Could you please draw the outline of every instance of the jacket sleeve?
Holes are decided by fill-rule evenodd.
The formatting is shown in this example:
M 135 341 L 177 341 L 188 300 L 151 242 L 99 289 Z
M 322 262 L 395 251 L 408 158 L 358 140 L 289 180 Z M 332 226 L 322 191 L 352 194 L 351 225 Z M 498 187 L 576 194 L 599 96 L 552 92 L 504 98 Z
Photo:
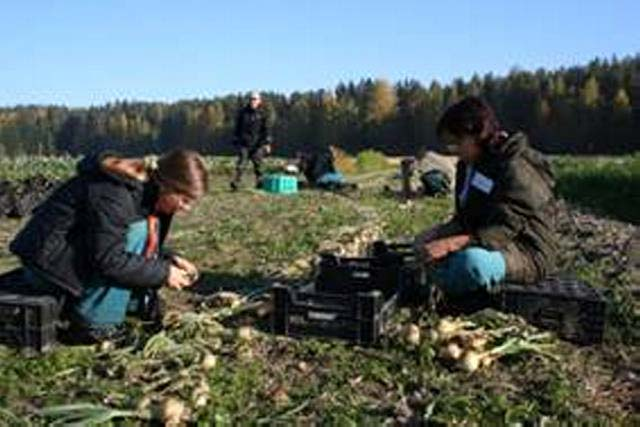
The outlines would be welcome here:
M 496 250 L 504 249 L 512 241 L 514 237 L 525 229 L 529 218 L 533 216 L 549 199 L 551 192 L 548 186 L 540 180 L 535 170 L 525 162 L 513 162 L 507 167 L 504 177 L 496 191 L 497 192 L 487 207 L 486 219 L 481 226 L 477 228 L 473 234 L 472 243 Z
M 240 111 L 236 114 L 235 123 L 234 134 L 234 138 L 237 142 L 238 141 L 242 138 L 243 126 L 243 116 L 242 111 Z
M 88 244 L 93 267 L 103 276 L 125 286 L 138 287 L 160 287 L 167 279 L 170 265 L 169 261 L 160 257 L 153 259 L 147 259 L 140 255 L 134 254 L 126 251 L 126 234 L 130 219 L 134 216 L 133 202 L 127 190 L 119 186 L 106 183 L 99 183 L 89 189 L 89 200 L 87 211 L 89 229 L 87 231 Z

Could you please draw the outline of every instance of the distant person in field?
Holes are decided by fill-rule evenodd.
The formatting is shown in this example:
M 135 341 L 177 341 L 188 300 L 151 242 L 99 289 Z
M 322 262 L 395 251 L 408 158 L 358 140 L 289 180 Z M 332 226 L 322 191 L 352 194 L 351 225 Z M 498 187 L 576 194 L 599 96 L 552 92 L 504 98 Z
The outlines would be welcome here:
M 262 165 L 263 159 L 271 153 L 271 139 L 269 135 L 267 115 L 264 110 L 261 95 L 257 92 L 252 92 L 250 96 L 249 103 L 239 110 L 236 117 L 234 136 L 234 144 L 238 150 L 238 156 L 234 178 L 231 183 L 231 187 L 234 191 L 238 189 L 241 183 L 243 173 L 248 163 L 252 162 L 256 184 L 256 188 L 260 186 L 262 178 Z
M 524 132 L 508 132 L 502 128 L 491 107 L 484 101 L 475 97 L 468 97 L 447 109 L 439 121 L 436 134 L 445 144 L 455 149 L 459 157 L 456 176 L 455 195 L 455 216 L 449 221 L 424 232 L 417 237 L 416 243 L 427 263 L 433 265 L 436 281 L 446 295 L 459 296 L 474 291 L 489 290 L 502 280 L 530 284 L 540 280 L 552 269 L 555 247 L 552 223 L 554 181 L 549 164 L 544 157 L 530 146 Z
M 160 157 L 155 163 L 139 158 L 123 158 L 110 154 L 87 157 L 78 164 L 77 175 L 66 182 L 35 210 L 33 216 L 10 245 L 11 251 L 20 258 L 25 274 L 25 285 L 21 291 L 33 294 L 53 295 L 61 303 L 61 317 L 70 321 L 75 339 L 91 342 L 110 338 L 119 331 L 128 313 L 137 313 L 149 320 L 157 320 L 160 314 L 157 292 L 162 285 L 178 290 L 191 286 L 199 274 L 196 267 L 184 258 L 163 252 L 163 244 L 174 214 L 190 211 L 208 189 L 207 171 L 202 158 L 195 151 L 177 150 Z

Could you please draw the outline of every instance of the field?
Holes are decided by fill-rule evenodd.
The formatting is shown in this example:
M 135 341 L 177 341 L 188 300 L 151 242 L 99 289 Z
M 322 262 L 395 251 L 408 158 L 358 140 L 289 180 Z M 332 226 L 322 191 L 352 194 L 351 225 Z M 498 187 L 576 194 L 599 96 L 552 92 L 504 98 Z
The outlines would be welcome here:
M 470 373 L 446 365 L 438 355 L 439 347 L 431 332 L 439 319 L 426 309 L 399 311 L 382 347 L 360 348 L 333 341 L 288 339 L 269 335 L 267 307 L 259 295 L 275 281 L 291 282 L 308 274 L 314 254 L 320 249 L 358 249 L 376 232 L 386 239 L 404 239 L 447 217 L 453 208 L 449 199 L 425 199 L 406 204 L 381 191 L 390 171 L 357 170 L 351 178 L 365 184 L 357 193 L 345 195 L 307 191 L 293 197 L 273 196 L 247 189 L 233 194 L 226 190 L 232 164 L 230 159 L 211 159 L 214 188 L 191 215 L 178 218 L 169 244 L 201 267 L 203 280 L 190 292 L 164 292 L 169 308 L 164 331 L 151 336 L 132 321 L 130 336 L 122 346 L 60 347 L 41 357 L 27 357 L 0 346 L 0 425 L 47 425 L 51 423 L 94 422 L 98 425 L 143 425 L 159 416 L 156 406 L 170 398 L 185 403 L 184 419 L 203 426 L 214 421 L 222 425 L 317 423 L 335 425 L 421 424 L 501 424 L 595 419 L 627 423 L 640 422 L 640 306 L 629 291 L 633 281 L 628 243 L 639 221 L 640 156 L 613 159 L 555 159 L 560 194 L 570 202 L 611 219 L 604 220 L 589 215 L 571 216 L 589 234 L 566 233 L 566 249 L 561 256 L 564 266 L 596 285 L 608 289 L 610 304 L 605 344 L 581 348 L 553 337 L 545 337 L 545 352 L 523 352 L 504 357 L 486 369 Z M 48 163 L 38 159 L 25 159 L 18 167 L 5 160 L 0 163 L 0 178 L 19 179 L 38 172 L 64 178 L 74 171 L 70 159 Z M 509 330 L 516 338 L 538 333 L 517 319 L 487 310 L 468 319 L 490 330 Z M 5 271 L 18 264 L 5 248 L 21 221 L 4 219 L 0 223 L 0 270 Z M 220 306 L 212 296 L 223 288 L 246 296 L 246 303 L 236 307 Z M 409 323 L 420 327 L 419 342 L 408 340 L 404 330 Z

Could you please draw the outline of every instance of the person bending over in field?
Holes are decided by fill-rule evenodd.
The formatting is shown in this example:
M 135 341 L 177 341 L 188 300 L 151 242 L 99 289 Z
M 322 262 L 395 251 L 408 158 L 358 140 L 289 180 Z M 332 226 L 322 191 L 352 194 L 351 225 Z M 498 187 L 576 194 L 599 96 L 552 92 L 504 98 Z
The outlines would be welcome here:
M 436 134 L 446 144 L 455 148 L 459 156 L 456 175 L 455 216 L 448 222 L 421 233 L 416 239 L 417 246 L 428 264 L 433 265 L 435 281 L 446 296 L 462 296 L 474 291 L 488 290 L 503 280 L 528 284 L 534 283 L 544 277 L 552 268 L 555 246 L 552 222 L 554 181 L 549 164 L 541 154 L 530 147 L 526 135 L 520 132 L 507 132 L 502 129 L 491 107 L 484 101 L 475 97 L 468 97 L 448 108 L 439 121 Z
M 98 341 L 112 337 L 123 323 L 128 312 L 140 313 L 142 305 L 154 312 L 154 304 L 149 308 L 149 301 L 157 301 L 157 290 L 163 285 L 177 290 L 191 285 L 199 273 L 192 263 L 180 257 L 164 254 L 161 249 L 174 214 L 188 211 L 207 192 L 208 180 L 205 164 L 197 153 L 178 149 L 161 157 L 155 162 L 147 162 L 143 159 L 123 158 L 108 153 L 86 158 L 79 163 L 77 175 L 65 183 L 34 211 L 34 215 L 10 245 L 11 251 L 21 259 L 25 276 L 25 292 L 55 295 L 61 303 L 61 317 L 69 321 L 79 341 Z

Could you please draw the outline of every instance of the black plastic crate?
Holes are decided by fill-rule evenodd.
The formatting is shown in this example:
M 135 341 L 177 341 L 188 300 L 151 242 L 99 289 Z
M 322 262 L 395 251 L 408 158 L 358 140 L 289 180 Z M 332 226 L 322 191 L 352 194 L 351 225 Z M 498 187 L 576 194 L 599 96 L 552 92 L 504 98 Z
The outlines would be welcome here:
M 371 246 L 371 256 L 379 260 L 384 263 L 399 263 L 406 265 L 415 264 L 416 261 L 414 243 L 395 242 L 375 241 Z
M 360 345 L 366 346 L 375 344 L 384 333 L 390 317 L 397 305 L 397 293 L 387 297 L 379 290 L 373 290 L 366 292 L 338 293 L 317 291 L 314 284 L 310 284 L 297 288 L 277 284 L 271 289 L 274 303 L 274 311 L 272 317 L 272 331 L 277 334 L 296 337 L 320 337 L 341 339 Z
M 431 297 L 427 277 L 427 273 L 424 267 L 424 263 L 416 258 L 416 253 L 414 243 L 377 241 L 372 244 L 370 250 L 371 256 L 378 260 L 379 265 L 401 265 L 401 279 L 398 297 L 398 303 L 401 305 L 411 305 L 427 303 Z
M 321 254 L 316 277 L 316 287 L 318 291 L 332 293 L 347 294 L 377 290 L 388 296 L 396 292 L 402 280 L 403 269 L 401 264 L 382 265 L 377 258 L 357 257 L 340 257 L 330 254 Z
M 560 337 L 579 344 L 596 344 L 602 341 L 605 325 L 606 299 L 600 291 L 586 283 L 575 279 L 549 278 L 534 285 L 504 284 L 500 286 L 495 296 L 497 307 L 503 311 L 518 314 L 534 325 L 544 329 L 555 331 Z
M 41 352 L 49 350 L 56 342 L 56 329 L 58 322 L 58 302 L 53 296 L 42 296 L 26 295 L 13 292 L 3 291 L 3 285 L 7 285 L 4 289 L 9 289 L 23 279 L 22 270 L 15 270 L 0 276 L 0 344 L 27 350 L 33 350 Z
M 380 290 L 387 297 L 398 292 L 402 300 L 412 292 L 420 279 L 422 270 L 416 267 L 412 245 L 404 244 L 390 244 L 379 241 L 374 243 L 369 257 L 340 257 L 326 253 L 321 254 L 316 277 L 316 289 L 321 292 L 340 293 L 368 292 L 374 290 Z

